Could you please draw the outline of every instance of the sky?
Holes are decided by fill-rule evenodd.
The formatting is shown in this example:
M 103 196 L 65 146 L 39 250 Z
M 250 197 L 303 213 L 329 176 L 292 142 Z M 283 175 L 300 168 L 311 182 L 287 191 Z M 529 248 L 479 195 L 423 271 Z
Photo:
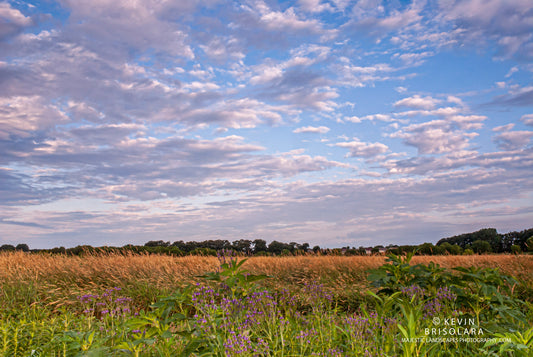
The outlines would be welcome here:
M 150 240 L 183 241 L 261 239 L 332 247 L 435 243 L 441 238 L 491 227 L 502 233 L 533 228 L 533 2 L 529 0 L 482 0 L 387 1 L 371 0 L 228 1 L 206 0 L 45 0 L 0 2 L 0 245 L 26 243 L 32 248 L 142 244 Z

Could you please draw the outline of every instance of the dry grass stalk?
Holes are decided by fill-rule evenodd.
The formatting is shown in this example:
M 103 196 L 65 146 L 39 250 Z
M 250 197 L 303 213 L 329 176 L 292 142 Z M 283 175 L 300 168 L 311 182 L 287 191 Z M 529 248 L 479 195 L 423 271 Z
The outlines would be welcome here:
M 143 283 L 171 289 L 193 280 L 195 276 L 218 269 L 218 258 L 197 256 L 175 257 L 162 255 L 102 254 L 87 255 L 82 257 L 61 255 L 30 254 L 15 252 L 0 254 L 0 283 L 18 282 L 26 282 L 40 285 L 50 291 L 65 289 L 72 291 L 80 291 L 99 287 L 120 286 Z M 297 285 L 307 282 L 325 282 L 331 286 L 364 285 L 367 270 L 384 264 L 385 256 L 296 256 L 294 257 L 251 257 L 244 266 L 253 273 L 262 273 L 275 277 L 274 280 Z M 504 273 L 513 275 L 528 285 L 533 287 L 533 255 L 474 255 L 470 256 L 414 256 L 412 264 L 434 262 L 448 268 L 460 266 L 497 267 Z

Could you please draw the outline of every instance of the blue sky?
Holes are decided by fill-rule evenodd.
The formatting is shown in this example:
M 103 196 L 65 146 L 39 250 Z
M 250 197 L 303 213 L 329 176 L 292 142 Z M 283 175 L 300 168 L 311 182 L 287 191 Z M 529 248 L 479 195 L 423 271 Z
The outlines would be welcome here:
M 364 0 L 238 1 L 64 0 L 33 2 L 16 1 L 0 2 L 0 244 L 28 243 L 31 248 L 139 244 L 152 240 L 258 239 L 303 242 L 326 247 L 417 244 L 490 226 L 501 232 L 531 228 L 533 221 L 533 4 L 530 0 L 392 1 Z

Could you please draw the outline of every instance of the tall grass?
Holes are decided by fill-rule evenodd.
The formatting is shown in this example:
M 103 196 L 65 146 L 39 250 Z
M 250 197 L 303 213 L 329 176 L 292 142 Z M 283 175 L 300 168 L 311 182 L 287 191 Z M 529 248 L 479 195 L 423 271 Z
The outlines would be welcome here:
M 75 303 L 75 296 L 91 291 L 97 292 L 112 287 L 119 287 L 131 296 L 135 296 L 137 304 L 147 306 L 156 300 L 157 296 L 166 294 L 189 283 L 196 281 L 198 276 L 217 269 L 219 263 L 216 257 L 195 256 L 177 257 L 162 255 L 144 255 L 105 253 L 76 256 L 37 254 L 30 254 L 22 252 L 1 252 L 0 257 L 0 282 L 1 286 L 0 307 L 9 304 L 31 305 L 36 303 L 50 306 L 52 310 Z M 265 284 L 272 286 L 283 286 L 290 290 L 297 290 L 306 283 L 319 282 L 342 301 L 357 300 L 357 295 L 366 288 L 367 271 L 381 266 L 386 258 L 382 256 L 309 256 L 287 257 L 251 257 L 245 264 L 245 268 L 254 274 L 265 274 L 274 278 L 266 280 Z M 514 276 L 528 288 L 533 289 L 533 255 L 474 255 L 472 256 L 415 256 L 411 262 L 415 264 L 427 264 L 432 261 L 446 268 L 463 267 L 499 268 L 502 273 Z

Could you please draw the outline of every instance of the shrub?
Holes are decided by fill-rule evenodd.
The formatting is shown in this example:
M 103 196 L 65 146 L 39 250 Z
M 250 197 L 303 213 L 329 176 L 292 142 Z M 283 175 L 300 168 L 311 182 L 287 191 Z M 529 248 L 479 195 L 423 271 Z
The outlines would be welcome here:
M 518 245 L 512 245 L 511 248 L 511 252 L 514 254 L 520 254 L 522 251 L 520 246 Z

